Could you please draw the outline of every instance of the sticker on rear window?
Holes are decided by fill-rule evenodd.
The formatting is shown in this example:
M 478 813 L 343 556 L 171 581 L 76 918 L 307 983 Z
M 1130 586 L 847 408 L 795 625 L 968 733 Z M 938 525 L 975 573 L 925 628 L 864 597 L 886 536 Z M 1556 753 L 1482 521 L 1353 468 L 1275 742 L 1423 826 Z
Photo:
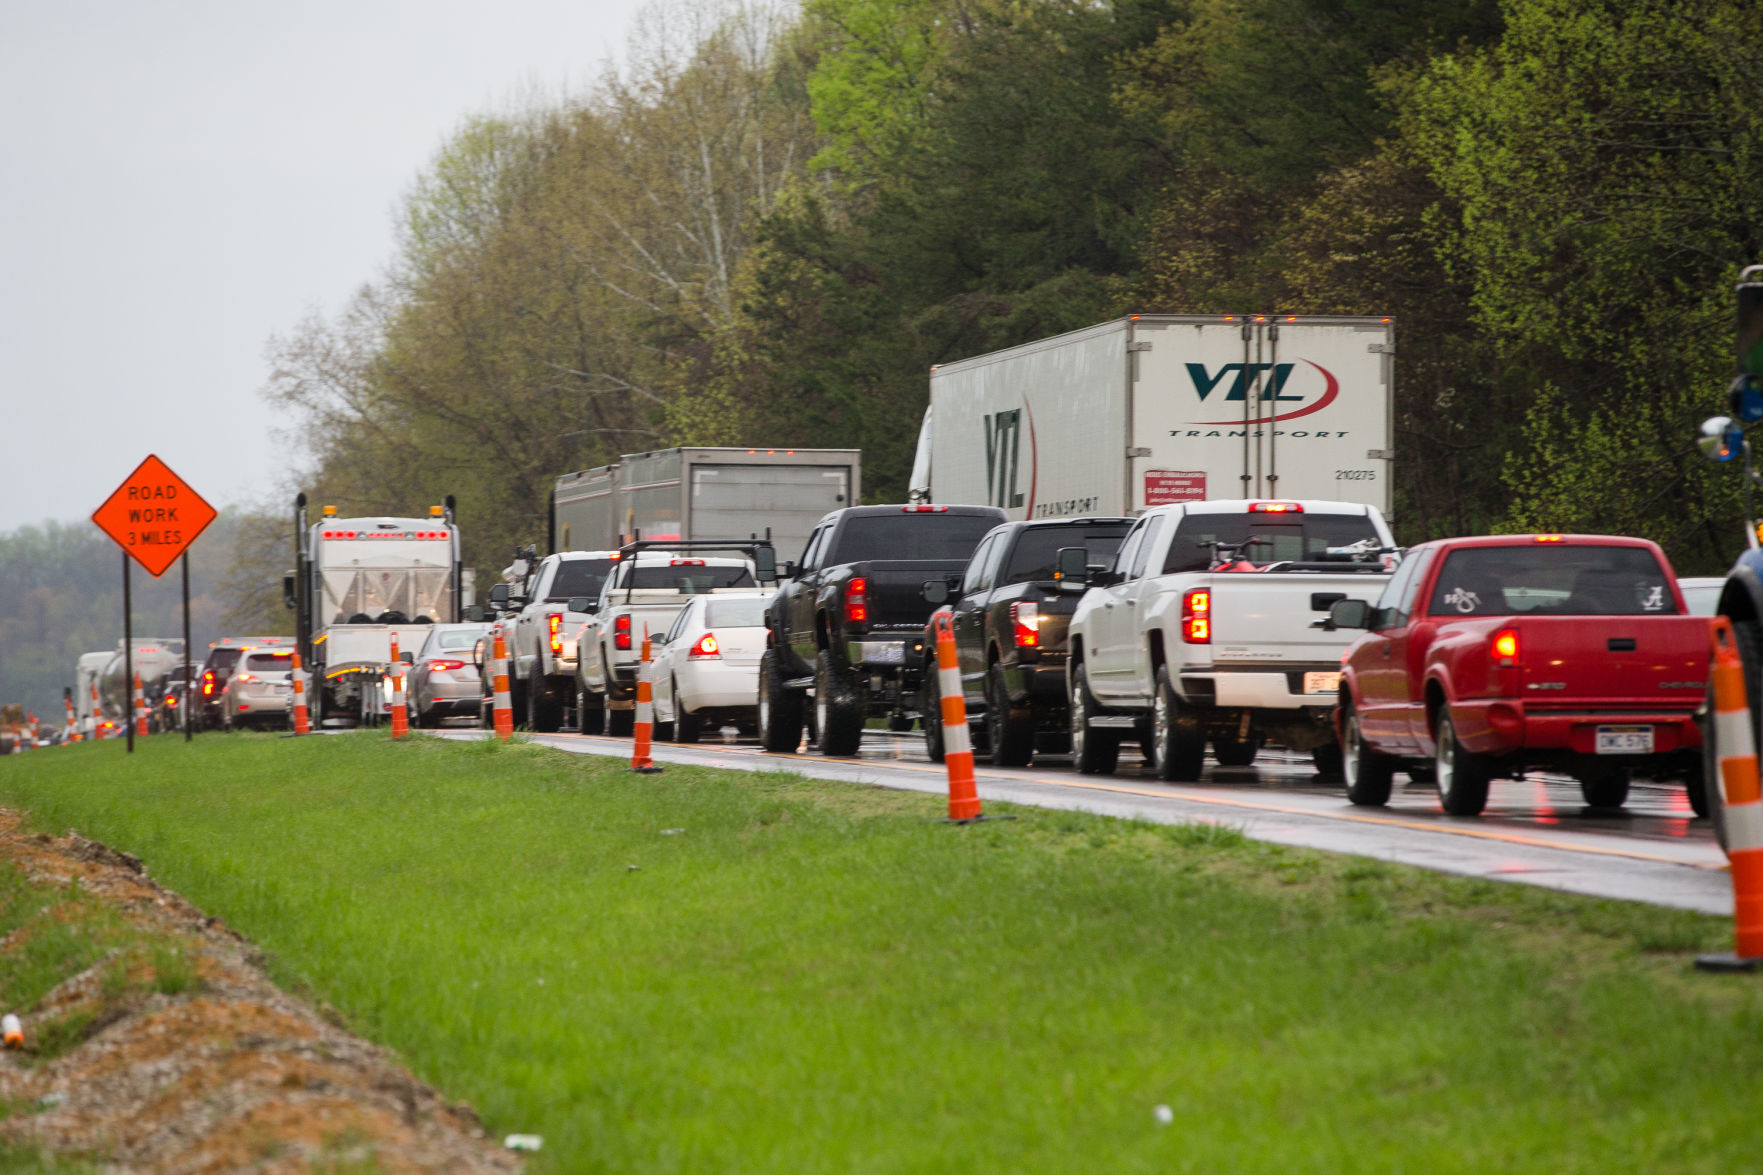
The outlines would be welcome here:
M 1654 585 L 1647 592 L 1641 602 L 1644 609 L 1648 611 L 1658 611 L 1663 609 L 1666 605 L 1663 585 Z
M 1472 613 L 1479 607 L 1481 602 L 1480 597 L 1477 593 L 1458 586 L 1443 597 L 1445 603 L 1456 608 L 1461 613 Z

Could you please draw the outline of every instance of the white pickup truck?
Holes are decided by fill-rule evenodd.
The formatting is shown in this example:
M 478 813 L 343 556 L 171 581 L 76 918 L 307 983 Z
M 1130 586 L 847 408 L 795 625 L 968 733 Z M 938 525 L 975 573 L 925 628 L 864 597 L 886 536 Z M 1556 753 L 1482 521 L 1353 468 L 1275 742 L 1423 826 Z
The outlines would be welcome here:
M 1161 780 L 1197 780 L 1208 741 L 1222 766 L 1248 766 L 1268 739 L 1311 753 L 1320 772 L 1337 774 L 1341 760 L 1331 721 L 1348 634 L 1322 628 L 1333 602 L 1347 597 L 1375 602 L 1394 568 L 1396 549 L 1382 514 L 1373 506 L 1332 501 L 1207 500 L 1153 508 L 1140 517 L 1108 570 L 1082 567 L 1080 552 L 1061 552 L 1061 574 L 1086 577 L 1089 586 L 1070 622 L 1067 676 L 1074 763 L 1083 774 L 1111 773 L 1124 737 L 1140 738 Z
M 600 593 L 620 557 L 618 551 L 565 551 L 545 556 L 524 576 L 525 596 L 515 594 L 510 583 L 491 588 L 491 603 L 501 606 L 518 603 L 518 612 L 503 624 L 510 664 L 510 687 L 516 715 L 531 731 L 552 732 L 561 729 L 566 708 L 576 703 L 577 652 L 575 636 L 597 607 Z M 587 610 L 573 609 L 571 603 L 589 601 Z
M 634 727 L 635 689 L 644 633 L 656 636 L 665 633 L 694 594 L 751 594 L 775 577 L 775 557 L 769 545 L 755 545 L 755 558 L 706 557 L 691 548 L 734 549 L 736 545 L 686 541 L 635 542 L 627 547 L 604 586 L 592 616 L 576 629 L 577 669 L 577 704 L 581 731 L 592 732 L 596 716 L 604 712 L 604 733 L 618 736 L 629 735 Z

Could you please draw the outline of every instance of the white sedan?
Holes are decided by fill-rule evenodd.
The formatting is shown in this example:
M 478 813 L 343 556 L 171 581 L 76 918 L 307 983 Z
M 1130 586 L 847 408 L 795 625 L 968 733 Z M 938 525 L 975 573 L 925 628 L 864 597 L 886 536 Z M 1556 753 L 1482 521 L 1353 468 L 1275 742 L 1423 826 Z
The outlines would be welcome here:
M 675 742 L 697 742 L 706 728 L 713 731 L 731 723 L 745 733 L 756 731 L 758 667 L 765 645 L 764 615 L 770 594 L 694 597 L 681 611 L 653 655 L 651 672 L 654 719 L 659 731 L 671 726 Z

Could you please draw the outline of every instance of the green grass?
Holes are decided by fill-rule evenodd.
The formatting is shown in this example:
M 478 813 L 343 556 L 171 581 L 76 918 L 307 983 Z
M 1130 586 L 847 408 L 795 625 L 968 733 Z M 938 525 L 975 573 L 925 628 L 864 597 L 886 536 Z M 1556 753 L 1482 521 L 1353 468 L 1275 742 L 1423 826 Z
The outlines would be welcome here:
M 543 1134 L 532 1171 L 1025 1172 L 1706 1172 L 1757 1169 L 1763 1137 L 1763 983 L 1693 974 L 1685 952 L 1729 946 L 1730 926 L 1718 920 L 1260 845 L 1229 828 L 1172 828 L 1029 808 L 993 825 L 946 826 L 936 798 L 804 780 L 676 768 L 654 777 L 532 745 L 457 744 L 367 734 L 295 741 L 270 736 L 146 741 L 130 762 L 113 743 L 0 760 L 0 801 L 30 809 L 41 829 L 73 828 L 145 858 L 152 874 L 264 946 L 280 979 L 334 1005 L 357 1031 L 398 1048 L 421 1075 L 480 1109 L 490 1131 Z

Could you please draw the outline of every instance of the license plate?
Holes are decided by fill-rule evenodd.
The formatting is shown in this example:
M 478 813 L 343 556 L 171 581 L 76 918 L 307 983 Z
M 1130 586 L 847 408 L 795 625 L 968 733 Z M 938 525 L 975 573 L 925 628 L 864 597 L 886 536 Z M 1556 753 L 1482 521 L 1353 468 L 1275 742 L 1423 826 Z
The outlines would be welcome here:
M 1339 689 L 1341 673 L 1336 671 L 1333 672 L 1305 672 L 1304 677 L 1304 692 L 1307 694 L 1336 693 Z
M 904 660 L 904 646 L 888 645 L 875 648 L 869 651 L 866 659 L 872 663 L 881 664 L 901 664 Z
M 1634 726 L 1600 726 L 1595 729 L 1595 753 L 1600 754 L 1651 754 L 1654 749 L 1654 730 L 1651 726 L 1638 725 Z

